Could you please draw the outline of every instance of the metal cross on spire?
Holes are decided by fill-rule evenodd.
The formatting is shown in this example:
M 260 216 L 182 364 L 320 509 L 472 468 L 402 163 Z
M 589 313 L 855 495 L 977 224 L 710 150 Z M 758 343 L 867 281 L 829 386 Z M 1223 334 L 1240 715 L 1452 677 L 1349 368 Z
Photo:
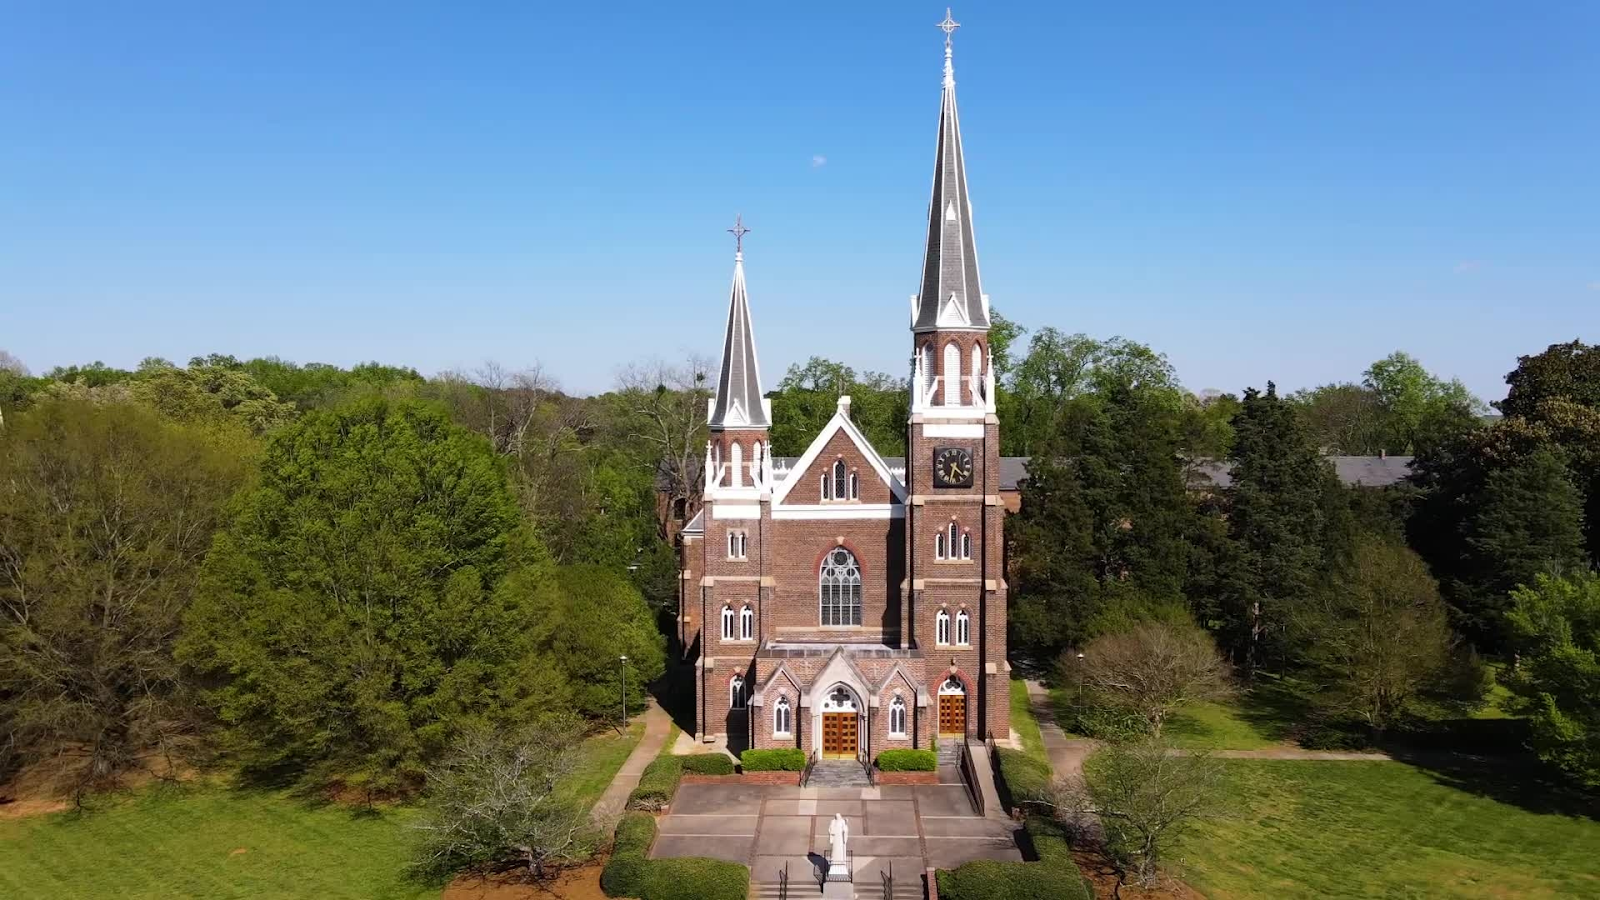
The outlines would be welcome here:
M 730 233 L 734 234 L 736 241 L 736 253 L 742 256 L 742 240 L 743 236 L 752 230 L 742 225 L 742 214 L 736 214 L 736 223 L 734 227 L 726 230 Z
M 946 35 L 946 48 L 948 49 L 951 45 L 951 39 L 954 31 L 960 27 L 960 23 L 954 21 L 952 15 L 951 9 L 947 6 L 947 12 L 943 21 L 938 23 L 936 27 L 940 28 Z

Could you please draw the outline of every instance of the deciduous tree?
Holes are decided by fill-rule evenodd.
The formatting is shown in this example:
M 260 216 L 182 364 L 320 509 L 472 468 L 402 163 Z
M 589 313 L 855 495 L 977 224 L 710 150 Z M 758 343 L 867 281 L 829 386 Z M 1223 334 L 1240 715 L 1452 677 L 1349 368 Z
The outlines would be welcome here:
M 1506 683 L 1518 697 L 1517 710 L 1532 720 L 1534 749 L 1545 760 L 1562 769 L 1581 784 L 1600 788 L 1600 576 L 1585 572 L 1561 578 L 1540 574 L 1531 585 L 1515 589 L 1509 619 L 1515 646 L 1521 654 L 1518 666 L 1511 669 Z
M 28 760 L 60 755 L 83 761 L 72 772 L 75 791 L 115 777 L 145 751 L 174 749 L 194 726 L 189 691 L 173 655 L 181 616 L 196 591 L 201 564 L 224 517 L 225 500 L 246 479 L 251 451 L 248 439 L 235 429 L 176 425 L 137 405 L 44 401 L 0 430 L 0 721 L 10 725 L 19 749 Z
M 512 863 L 525 868 L 532 879 L 544 880 L 549 866 L 589 858 L 595 849 L 597 835 L 590 826 L 588 812 L 562 790 L 561 781 L 573 773 L 581 759 L 582 722 L 572 717 L 550 717 L 507 733 L 474 726 L 457 739 L 454 750 L 439 765 L 429 767 L 425 817 L 416 827 L 422 835 L 417 852 L 418 869 L 432 875 L 446 875 L 465 869 L 489 869 Z
M 1145 732 L 1159 738 L 1166 720 L 1174 712 L 1187 705 L 1222 698 L 1229 693 L 1227 662 L 1220 656 L 1210 635 L 1193 623 L 1182 621 L 1145 621 L 1126 630 L 1098 637 L 1084 647 L 1081 659 L 1072 653 L 1064 654 L 1059 665 L 1065 681 L 1079 685 L 1091 704 L 1103 706 L 1141 723 Z
M 1340 568 L 1328 586 L 1315 592 L 1297 611 L 1293 622 L 1307 673 L 1317 686 L 1315 704 L 1333 719 L 1356 719 L 1378 733 L 1394 725 L 1429 687 L 1439 682 L 1456 647 L 1436 585 L 1421 559 L 1406 547 L 1367 537 L 1359 541 L 1348 565 Z

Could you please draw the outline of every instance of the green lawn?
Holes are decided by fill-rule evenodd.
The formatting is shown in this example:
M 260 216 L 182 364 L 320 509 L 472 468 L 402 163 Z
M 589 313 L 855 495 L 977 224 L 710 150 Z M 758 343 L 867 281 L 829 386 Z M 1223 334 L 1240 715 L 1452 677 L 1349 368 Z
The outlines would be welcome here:
M 1600 820 L 1533 811 L 1442 783 L 1427 771 L 1394 762 L 1324 762 L 1227 760 L 1225 782 L 1235 810 L 1226 818 L 1206 822 L 1172 854 L 1183 878 L 1213 900 L 1253 898 L 1543 898 L 1600 896 Z M 1560 795 L 1560 789 L 1529 786 L 1525 795 L 1540 803 Z M 1496 769 L 1491 787 L 1509 791 L 1505 770 Z
M 331 805 L 311 805 L 280 792 L 238 791 L 218 786 L 157 787 L 82 815 L 69 813 L 0 822 L 0 896 L 17 900 L 58 900 L 62 898 L 113 898 L 117 900 L 169 900 L 175 898 L 350 898 L 356 900 L 438 897 L 440 892 L 407 880 L 404 873 L 411 837 L 405 825 L 416 814 L 409 810 L 368 813 Z
M 590 737 L 584 743 L 584 758 L 577 770 L 568 777 L 564 785 L 583 806 L 594 806 L 643 735 L 644 723 L 642 718 L 631 723 L 625 734 L 611 728 Z
M 281 791 L 238 790 L 209 783 L 149 788 L 132 796 L 100 800 L 91 811 L 0 821 L 0 897 L 9 900 L 59 900 L 63 898 L 111 898 L 115 900 L 169 900 L 173 898 L 344 898 L 374 900 L 437 898 L 441 890 L 408 880 L 405 873 L 413 837 L 407 826 L 418 814 L 414 808 L 395 808 L 372 812 L 328 804 L 313 804 Z M 582 804 L 593 805 L 642 736 L 644 724 L 639 720 L 623 735 L 611 729 L 586 739 L 584 763 L 564 784 Z
M 1042 760 L 1046 758 L 1039 726 L 1032 709 L 1026 683 L 1021 679 L 1013 678 L 1010 683 L 1010 714 L 1011 726 L 1019 735 L 1025 752 Z
M 1254 750 L 1277 745 L 1281 742 L 1274 739 L 1270 730 L 1246 717 L 1243 708 L 1235 701 L 1220 703 L 1201 703 L 1186 707 L 1169 717 L 1162 733 L 1174 746 L 1187 749 L 1225 749 Z

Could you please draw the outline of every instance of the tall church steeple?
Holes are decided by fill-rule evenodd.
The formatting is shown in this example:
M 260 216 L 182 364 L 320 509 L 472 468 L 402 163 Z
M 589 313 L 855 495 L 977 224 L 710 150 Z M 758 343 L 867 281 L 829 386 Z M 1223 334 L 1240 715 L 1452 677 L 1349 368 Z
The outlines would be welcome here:
M 736 236 L 736 253 L 723 352 L 716 395 L 708 420 L 711 429 L 765 429 L 770 427 L 770 416 L 764 402 L 745 280 L 742 253 L 742 237 L 749 231 L 738 217 L 734 228 L 728 230 Z
M 951 35 L 958 26 L 948 13 L 939 26 L 946 34 L 941 107 L 923 273 L 919 294 L 913 299 L 912 329 L 916 332 L 939 330 L 987 330 L 989 323 L 989 303 L 982 291 L 960 131 L 953 72 Z

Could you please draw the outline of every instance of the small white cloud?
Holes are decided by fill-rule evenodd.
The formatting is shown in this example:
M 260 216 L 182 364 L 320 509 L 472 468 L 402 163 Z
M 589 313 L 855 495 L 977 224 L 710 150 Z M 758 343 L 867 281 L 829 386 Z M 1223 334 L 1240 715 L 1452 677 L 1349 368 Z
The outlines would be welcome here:
M 828 160 L 824 155 L 813 155 L 811 159 L 811 168 L 819 168 L 825 166 Z
M 1484 264 L 1481 260 L 1467 260 L 1457 263 L 1453 269 L 1457 274 L 1475 272 L 1482 268 Z

